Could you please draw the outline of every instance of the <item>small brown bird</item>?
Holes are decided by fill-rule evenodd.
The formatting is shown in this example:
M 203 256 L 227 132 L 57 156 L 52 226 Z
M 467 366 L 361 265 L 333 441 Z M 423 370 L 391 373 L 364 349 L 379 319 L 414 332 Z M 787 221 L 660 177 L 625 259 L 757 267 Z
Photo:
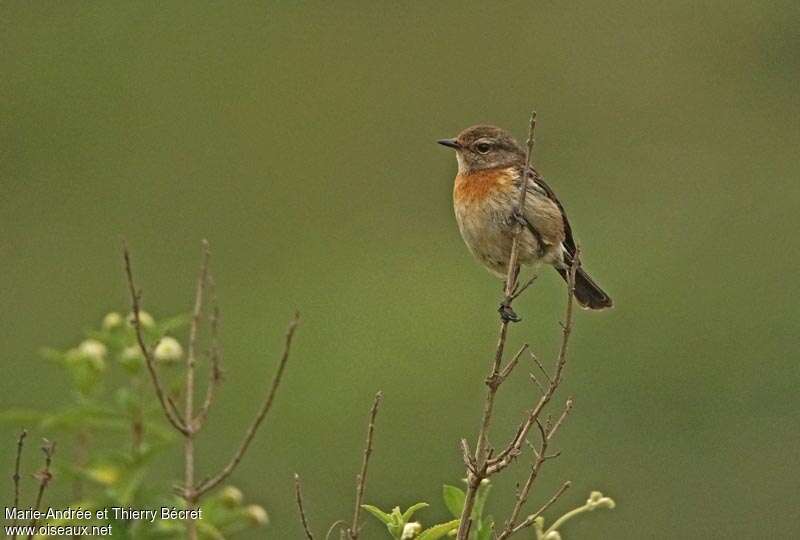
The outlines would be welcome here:
M 552 190 L 531 167 L 527 172 L 525 186 L 527 190 L 524 207 L 521 211 L 517 210 L 525 163 L 525 151 L 510 134 L 497 127 L 481 125 L 465 129 L 454 139 L 439 139 L 438 143 L 455 149 L 458 163 L 458 173 L 455 178 L 454 195 L 454 209 L 460 232 L 468 248 L 492 273 L 506 279 L 515 223 L 519 222 L 524 225 L 519 241 L 519 264 L 532 265 L 543 263 L 552 265 L 566 281 L 576 248 L 570 225 L 563 207 Z M 613 303 L 610 297 L 579 267 L 576 272 L 574 297 L 583 308 L 598 310 L 611 307 Z M 504 311 L 501 305 L 501 315 L 510 320 L 519 320 L 510 309 Z

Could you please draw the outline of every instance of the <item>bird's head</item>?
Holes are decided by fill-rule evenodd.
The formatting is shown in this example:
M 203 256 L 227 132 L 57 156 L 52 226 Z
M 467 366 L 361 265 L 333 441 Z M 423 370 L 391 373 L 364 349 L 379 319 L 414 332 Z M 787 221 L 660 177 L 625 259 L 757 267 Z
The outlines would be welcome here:
M 485 125 L 478 125 L 463 130 L 456 138 L 439 140 L 438 143 L 456 150 L 460 174 L 466 174 L 487 169 L 502 168 L 523 164 L 525 157 L 525 151 L 509 133 L 497 127 Z

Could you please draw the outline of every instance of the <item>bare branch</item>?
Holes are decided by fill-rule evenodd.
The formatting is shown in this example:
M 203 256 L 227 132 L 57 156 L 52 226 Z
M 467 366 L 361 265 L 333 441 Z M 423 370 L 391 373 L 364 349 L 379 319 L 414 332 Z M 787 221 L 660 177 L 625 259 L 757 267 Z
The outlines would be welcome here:
M 529 376 L 533 382 L 537 385 L 537 386 L 543 395 L 546 391 L 542 384 L 541 384 L 533 373 L 529 373 Z
M 551 439 L 555 434 L 571 411 L 574 405 L 574 399 L 571 397 L 566 400 L 565 407 L 560 416 L 553 426 L 550 429 L 547 434 L 547 440 Z
M 351 540 L 357 540 L 360 533 L 359 517 L 366 485 L 367 474 L 370 456 L 373 450 L 373 439 L 375 427 L 375 421 L 383 395 L 381 391 L 378 391 L 375 396 L 370 413 L 361 471 L 357 476 L 355 505 L 352 523 L 348 531 L 349 536 Z
M 566 481 L 542 507 L 533 514 L 529 516 L 522 522 L 514 528 L 512 532 L 514 533 L 532 525 L 539 516 L 540 516 L 556 502 L 571 485 L 571 481 Z
M 482 479 L 487 477 L 487 465 L 489 458 L 488 432 L 490 427 L 496 393 L 502 381 L 500 369 L 506 342 L 509 321 L 508 317 L 501 317 L 501 324 L 496 351 L 486 383 L 488 387 L 474 457 L 475 466 L 473 471 L 467 470 L 467 488 L 464 505 L 457 534 L 457 540 L 467 540 L 472 523 L 472 514 L 478 489 Z M 518 222 L 514 229 L 505 285 L 504 298 L 501 308 L 510 309 L 517 286 L 519 271 L 519 237 L 522 231 L 522 224 Z M 517 207 L 520 213 L 524 207 L 527 191 L 526 186 L 533 149 L 536 114 L 534 110 L 530 119 L 525 160 L 522 172 L 522 180 Z
M 23 450 L 25 438 L 27 437 L 27 430 L 23 429 L 20 433 L 17 442 L 15 465 L 14 473 L 12 477 L 14 488 L 14 508 L 19 509 L 20 488 L 19 483 L 20 482 L 21 458 Z M 17 516 L 17 512 L 15 512 L 15 516 L 12 523 L 13 539 L 17 538 L 16 526 L 18 522 Z
M 527 418 L 522 422 L 515 438 L 492 462 L 487 469 L 487 474 L 493 474 L 508 466 L 519 453 L 529 430 L 537 421 L 542 411 L 551 399 L 561 382 L 564 368 L 566 364 L 568 344 L 573 325 L 574 290 L 575 274 L 579 265 L 579 253 L 577 250 L 568 274 L 567 301 L 565 312 L 565 320 L 562 330 L 562 338 L 554 375 L 544 394 L 540 398 L 533 410 L 529 413 Z
M 218 338 L 220 314 L 216 299 L 215 288 L 213 277 L 209 273 L 208 280 L 208 287 L 211 299 L 212 308 L 209 316 L 211 337 L 211 343 L 208 354 L 210 365 L 207 385 L 205 399 L 195 420 L 198 429 L 201 429 L 207 418 L 211 407 L 214 401 L 218 386 L 222 381 L 221 356 L 221 351 Z
M 169 395 L 166 396 L 167 402 L 175 416 L 182 425 L 185 425 L 184 419 L 173 397 Z
M 201 266 L 197 280 L 194 305 L 189 332 L 188 348 L 186 357 L 184 409 L 183 423 L 186 427 L 186 432 L 184 438 L 184 488 L 183 495 L 190 510 L 195 508 L 199 496 L 195 492 L 195 466 L 194 437 L 199 428 L 195 420 L 194 405 L 196 361 L 197 337 L 204 304 L 204 295 L 208 279 L 210 252 L 207 240 L 203 240 L 202 245 L 203 249 Z M 188 540 L 197 540 L 197 526 L 194 518 L 185 519 Z
M 45 456 L 45 462 L 44 467 L 33 476 L 39 480 L 39 488 L 36 499 L 34 509 L 34 515 L 36 515 L 41 507 L 44 494 L 49 484 L 53 477 L 50 468 L 55 450 L 56 444 L 45 439 L 41 448 Z M 35 516 L 31 521 L 29 528 L 34 531 L 38 520 Z M 33 538 L 33 531 L 27 537 L 29 540 Z
M 292 341 L 299 322 L 299 313 L 296 312 L 288 327 L 286 334 L 284 348 L 279 362 L 277 371 L 266 398 L 251 425 L 248 429 L 239 447 L 228 464 L 216 475 L 204 481 L 194 490 L 197 497 L 212 489 L 227 478 L 239 464 L 262 422 L 271 408 L 288 362 Z
M 204 302 L 204 298 L 209 272 L 210 251 L 208 241 L 203 239 L 202 245 L 203 249 L 202 258 L 199 274 L 197 279 L 195 297 L 190 326 L 186 359 L 185 388 L 185 399 L 184 416 L 187 429 L 191 434 L 196 433 L 196 428 L 194 416 L 194 388 L 198 331 L 201 320 Z
M 340 530 L 340 538 L 344 538 L 345 532 L 344 528 L 347 528 L 347 523 L 343 520 L 337 520 L 330 526 L 325 536 L 325 540 L 329 540 L 330 536 L 337 527 L 343 527 Z
M 511 300 L 515 300 L 525 292 L 537 279 L 539 275 L 534 275 L 524 284 L 515 291 L 511 296 Z
M 527 350 L 529 346 L 528 344 L 524 344 L 515 355 L 502 370 L 499 375 L 501 380 L 505 380 L 510 374 L 517 365 L 522 354 Z
M 301 486 L 300 477 L 296 472 L 294 476 L 295 482 L 295 491 L 296 499 L 303 529 L 308 540 L 314 540 L 313 534 L 310 531 L 304 508 Z
M 136 288 L 133 277 L 130 255 L 126 244 L 123 244 L 123 251 L 125 268 L 132 304 L 133 318 L 132 322 L 139 347 L 145 359 L 145 363 L 151 378 L 155 392 L 164 413 L 171 425 L 177 430 L 185 436 L 188 432 L 187 428 L 177 415 L 177 410 L 168 402 L 157 372 L 152 352 L 145 343 L 141 327 L 140 314 L 140 293 Z
M 468 443 L 466 439 L 462 438 L 460 442 L 463 456 L 464 463 L 468 471 L 474 472 L 475 465 L 469 449 Z
M 533 485 L 538 476 L 540 470 L 547 458 L 546 452 L 549 441 L 546 435 L 546 431 L 539 421 L 537 425 L 540 431 L 542 438 L 541 446 L 538 450 L 531 443 L 531 447 L 535 455 L 535 459 L 531 466 L 529 474 L 523 486 L 518 490 L 516 498 L 515 504 L 509 517 L 505 524 L 504 528 L 498 536 L 498 540 L 504 540 L 513 534 L 516 530 L 516 521 L 522 509 L 528 498 Z
M 541 363 L 537 356 L 531 351 L 530 354 L 533 360 L 539 368 L 545 377 L 548 383 L 549 384 L 553 383 L 547 371 Z

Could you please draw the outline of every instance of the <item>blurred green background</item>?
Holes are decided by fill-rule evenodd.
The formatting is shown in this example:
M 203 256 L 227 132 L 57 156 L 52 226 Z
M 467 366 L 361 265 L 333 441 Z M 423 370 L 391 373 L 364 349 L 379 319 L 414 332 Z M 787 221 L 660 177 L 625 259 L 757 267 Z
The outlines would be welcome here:
M 291 364 L 273 413 L 232 481 L 269 510 L 272 525 L 248 537 L 300 538 L 291 473 L 302 473 L 310 519 L 321 536 L 334 519 L 350 516 L 368 406 L 377 388 L 385 392 L 366 500 L 383 507 L 426 500 L 434 505 L 419 516 L 428 523 L 446 517 L 439 490 L 464 475 L 457 440 L 476 435 L 483 394 L 482 381 L 496 338 L 500 283 L 472 261 L 458 234 L 450 206 L 455 157 L 433 142 L 474 123 L 495 123 L 523 136 L 530 108 L 539 110 L 536 163 L 569 210 L 587 267 L 617 301 L 610 313 L 579 313 L 564 393 L 576 396 L 576 409 L 557 441 L 563 455 L 547 466 L 530 507 L 537 507 L 566 478 L 574 484 L 555 510 L 578 506 L 591 489 L 601 489 L 619 502 L 615 512 L 597 513 L 564 529 L 569 538 L 798 538 L 799 455 L 798 278 L 800 213 L 800 35 L 798 2 L 588 2 L 573 4 L 518 2 L 373 3 L 4 2 L 0 8 L 0 289 L 2 364 L 0 406 L 48 407 L 68 400 L 62 374 L 37 360 L 39 346 L 70 347 L 109 310 L 128 307 L 119 248 L 123 236 L 131 243 L 146 308 L 159 317 L 189 310 L 201 239 L 209 238 L 222 311 L 227 380 L 199 449 L 200 476 L 226 461 L 267 386 L 290 314 L 297 306 L 304 316 Z M 518 306 L 525 322 L 513 327 L 513 344 L 529 341 L 542 358 L 552 358 L 557 345 L 564 287 L 555 272 L 547 271 Z M 508 436 L 534 393 L 522 374 L 502 392 L 494 441 Z M 490 511 L 504 520 L 525 462 L 497 480 Z M 10 475 L 15 430 L 3 425 L 0 462 Z M 151 481 L 169 489 L 179 472 L 174 454 Z M 382 538 L 381 527 L 370 520 L 364 537 Z

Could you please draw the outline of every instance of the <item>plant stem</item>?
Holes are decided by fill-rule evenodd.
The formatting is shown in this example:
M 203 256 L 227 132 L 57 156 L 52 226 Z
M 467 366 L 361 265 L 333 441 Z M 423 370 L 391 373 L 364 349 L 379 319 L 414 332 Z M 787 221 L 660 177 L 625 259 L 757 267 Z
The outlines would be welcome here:
M 480 483 L 486 476 L 487 463 L 491 452 L 488 441 L 488 435 L 497 391 L 502 381 L 499 374 L 507 337 L 509 321 L 502 317 L 497 346 L 486 383 L 488 387 L 484 404 L 482 419 L 473 460 L 471 464 L 467 463 L 467 488 L 464 505 L 457 534 L 457 540 L 467 540 L 471 523 L 471 516 Z M 522 230 L 522 223 L 516 223 L 513 232 L 513 237 L 504 292 L 504 305 L 509 307 L 513 301 L 519 272 L 519 237 Z M 522 171 L 521 186 L 517 208 L 519 212 L 523 212 L 527 191 L 527 175 L 533 149 L 536 113 L 532 112 L 530 122 L 525 161 Z

